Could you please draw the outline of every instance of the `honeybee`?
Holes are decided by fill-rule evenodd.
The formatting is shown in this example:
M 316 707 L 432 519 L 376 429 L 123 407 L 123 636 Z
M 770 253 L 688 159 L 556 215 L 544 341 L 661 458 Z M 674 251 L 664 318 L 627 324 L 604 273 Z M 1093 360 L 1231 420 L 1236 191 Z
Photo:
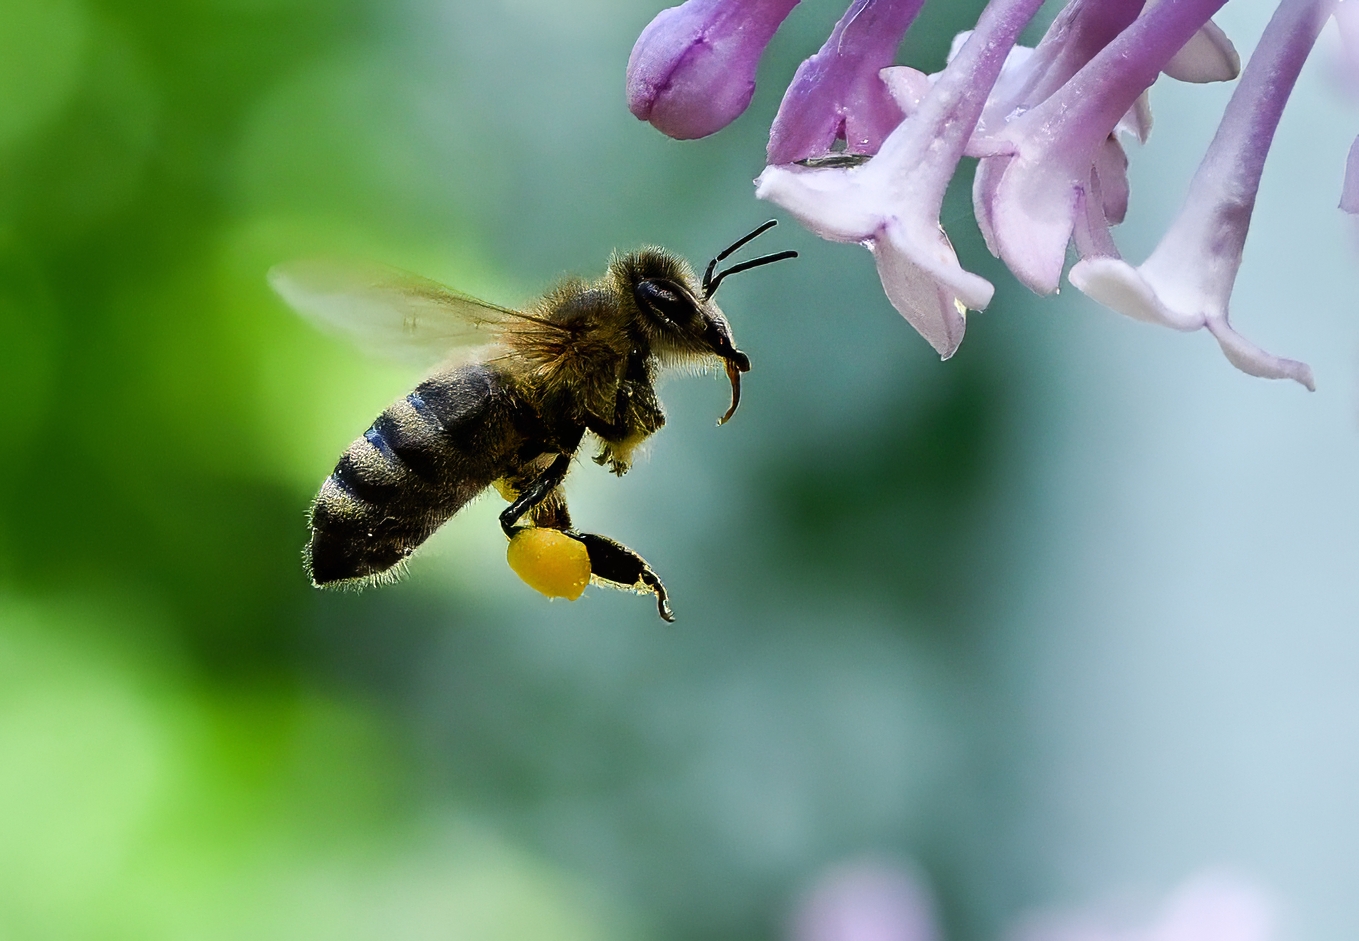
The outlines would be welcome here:
M 410 393 L 393 404 L 347 449 L 311 504 L 304 565 L 314 585 L 359 587 L 394 580 L 413 551 L 461 508 L 493 485 L 509 503 L 498 519 L 510 539 L 532 527 L 553 530 L 584 546 L 590 582 L 654 595 L 661 618 L 674 620 L 664 583 L 640 555 L 610 538 L 574 529 L 561 486 L 588 433 L 599 441 L 594 460 L 620 476 L 628 471 L 635 449 L 666 422 L 653 385 L 662 366 L 721 363 L 731 384 L 731 404 L 718 423 L 727 423 L 739 406 L 742 376 L 751 361 L 734 343 L 729 323 L 712 298 L 726 276 L 796 256 L 796 251 L 776 252 L 717 271 L 727 257 L 776 224 L 771 220 L 718 253 L 700 279 L 682 258 L 656 247 L 613 256 L 603 277 L 593 282 L 569 277 L 520 310 L 490 304 L 439 284 L 395 270 L 342 267 L 323 261 L 300 261 L 273 268 L 268 281 L 288 303 L 323 328 L 346 333 L 373 352 L 433 357 L 440 364 Z

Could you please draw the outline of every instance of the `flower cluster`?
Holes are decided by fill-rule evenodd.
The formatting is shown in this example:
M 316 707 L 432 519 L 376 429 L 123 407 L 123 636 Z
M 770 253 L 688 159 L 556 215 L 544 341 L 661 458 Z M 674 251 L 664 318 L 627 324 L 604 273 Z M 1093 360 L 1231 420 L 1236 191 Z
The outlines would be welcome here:
M 1244 71 L 1234 46 L 1211 19 L 1227 0 L 1069 0 L 1034 49 L 1015 43 L 1043 0 L 990 0 L 972 31 L 958 35 L 944 71 L 929 75 L 894 63 L 896 50 L 925 0 L 853 0 L 822 48 L 798 67 L 771 127 L 766 168 L 756 181 L 756 197 L 776 203 L 825 240 L 861 243 L 873 253 L 886 295 L 901 314 L 946 359 L 963 339 L 967 310 L 984 310 L 995 290 L 989 281 L 962 268 L 939 219 L 945 191 L 963 156 L 978 158 L 973 185 L 974 214 L 987 246 L 1024 284 L 1041 295 L 1056 292 L 1071 244 L 1079 258 L 1067 277 L 1079 291 L 1130 317 L 1184 331 L 1207 328 L 1232 364 L 1251 375 L 1294 380 L 1313 389 L 1309 366 L 1266 353 L 1230 325 L 1229 304 L 1269 146 L 1298 74 L 1328 17 L 1335 15 L 1349 59 L 1359 66 L 1359 0 L 1281 0 Z M 694 138 L 717 132 L 747 108 L 762 51 L 798 0 L 689 0 L 658 15 L 639 37 L 628 64 L 627 88 L 630 111 L 674 138 Z M 1152 124 L 1146 91 L 1162 74 L 1183 82 L 1239 81 L 1179 212 L 1155 250 L 1139 265 L 1123 260 L 1110 233 L 1129 208 L 1125 139 L 1145 140 Z M 1359 213 L 1359 145 L 1350 154 L 1340 208 Z

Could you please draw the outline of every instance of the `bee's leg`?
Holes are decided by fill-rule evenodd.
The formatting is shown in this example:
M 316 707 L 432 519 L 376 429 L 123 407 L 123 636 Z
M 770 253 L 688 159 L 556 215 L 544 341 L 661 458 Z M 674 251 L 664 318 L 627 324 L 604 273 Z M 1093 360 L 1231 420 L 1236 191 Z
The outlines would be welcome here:
M 642 557 L 622 544 L 603 536 L 572 531 L 567 534 L 585 544 L 588 553 L 592 576 L 614 583 L 621 588 L 639 591 L 650 591 L 656 595 L 659 615 L 667 622 L 674 622 L 674 617 L 664 585 L 656 574 Z
M 533 527 L 554 529 L 565 532 L 573 528 L 563 489 L 559 487 L 549 493 L 527 516 Z
M 560 453 L 543 473 L 522 490 L 515 500 L 501 514 L 499 518 L 501 526 L 507 536 L 513 536 L 517 529 L 516 525 L 522 517 L 543 502 L 560 484 L 569 470 L 572 454 Z

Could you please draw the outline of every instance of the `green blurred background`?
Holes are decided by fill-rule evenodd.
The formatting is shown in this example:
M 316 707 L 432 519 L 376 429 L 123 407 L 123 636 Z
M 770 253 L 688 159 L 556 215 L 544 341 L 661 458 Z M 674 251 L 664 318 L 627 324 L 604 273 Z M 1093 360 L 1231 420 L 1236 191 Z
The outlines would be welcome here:
M 1350 115 L 1315 76 L 1284 125 L 1302 182 L 1261 195 L 1266 236 L 1253 236 L 1239 318 L 1266 347 L 1313 361 L 1324 390 L 1313 397 L 1234 374 L 1202 337 L 1180 338 L 1118 321 L 1075 296 L 1036 302 L 988 257 L 969 219 L 967 179 L 951 192 L 944 219 L 965 262 L 1000 288 L 954 360 L 942 365 L 883 299 L 867 252 L 818 242 L 790 223 L 765 238 L 803 258 L 729 282 L 722 303 L 754 364 L 738 419 L 718 430 L 725 382 L 677 376 L 662 389 L 671 423 L 621 482 L 586 462 L 569 483 L 577 521 L 638 548 L 667 580 L 680 622 L 664 627 L 649 600 L 593 589 L 579 603 L 546 602 L 508 572 L 492 498 L 467 509 L 422 550 L 404 584 L 359 595 L 314 592 L 300 570 L 306 505 L 344 447 L 418 377 L 313 332 L 268 292 L 263 273 L 275 262 L 329 251 L 400 265 L 504 304 L 531 298 L 564 272 L 599 273 L 612 249 L 659 242 L 700 262 L 770 214 L 750 193 L 783 84 L 839 16 L 838 4 L 803 3 L 771 45 L 751 111 L 716 138 L 679 145 L 630 118 L 623 103 L 623 64 L 655 6 L 611 0 L 161 0 L 0 0 L 0 400 L 7 442 L 0 468 L 0 937 L 19 939 L 777 939 L 798 891 L 825 865 L 870 852 L 918 860 L 934 886 L 949 939 L 993 939 L 1019 911 L 1130 886 L 1164 887 L 1205 862 L 1237 862 L 1292 899 L 1304 928 L 1358 930 L 1342 848 L 1359 827 L 1344 795 L 1355 770 L 1355 494 L 1353 247 L 1332 210 Z M 1147 221 L 1126 234 L 1130 257 L 1147 250 L 1176 204 L 1226 90 L 1171 90 L 1132 180 Z M 900 60 L 931 70 L 982 4 L 933 2 L 906 41 Z M 1252 46 L 1265 12 L 1225 18 Z M 1315 274 L 1301 290 L 1288 257 Z

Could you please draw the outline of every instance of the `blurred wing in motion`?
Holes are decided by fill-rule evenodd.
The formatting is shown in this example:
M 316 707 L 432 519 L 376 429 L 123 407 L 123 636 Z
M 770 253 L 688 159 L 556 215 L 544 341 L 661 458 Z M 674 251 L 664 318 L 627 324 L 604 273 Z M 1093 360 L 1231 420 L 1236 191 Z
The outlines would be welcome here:
M 286 302 L 325 332 L 345 336 L 364 351 L 409 364 L 430 366 L 449 358 L 456 349 L 470 350 L 495 344 L 506 322 L 525 316 L 511 309 L 492 305 L 429 280 L 393 268 L 312 258 L 283 264 L 269 270 L 268 282 Z

